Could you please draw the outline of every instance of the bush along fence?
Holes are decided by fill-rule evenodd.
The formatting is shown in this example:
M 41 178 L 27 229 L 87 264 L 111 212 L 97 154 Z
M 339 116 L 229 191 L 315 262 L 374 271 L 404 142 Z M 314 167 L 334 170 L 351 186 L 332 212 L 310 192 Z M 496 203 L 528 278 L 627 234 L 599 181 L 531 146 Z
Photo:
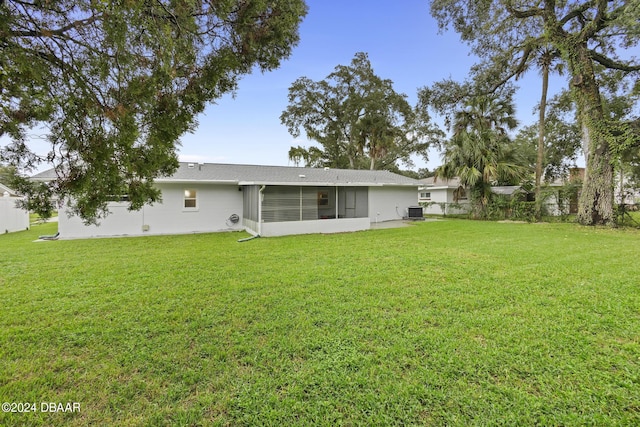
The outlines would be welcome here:
M 528 201 L 526 191 L 508 196 L 500 194 L 492 194 L 483 204 L 480 198 L 473 197 L 468 201 L 461 203 L 427 202 L 420 203 L 428 214 L 490 220 L 508 220 L 532 222 L 536 221 L 536 211 L 537 205 L 535 201 Z M 577 207 L 577 196 L 578 186 L 565 186 L 563 187 L 547 187 L 541 192 L 540 211 L 541 217 L 548 218 L 552 217 L 560 222 L 569 220 Z
M 470 203 L 463 204 L 455 203 L 431 202 L 420 202 L 420 205 L 426 208 L 426 213 L 432 215 L 439 215 L 445 217 L 453 217 L 488 220 L 508 220 L 534 222 L 536 221 L 536 202 L 514 200 L 510 200 L 501 196 L 497 196 L 490 201 L 486 206 L 474 205 Z M 560 221 L 565 221 L 572 217 L 568 214 L 551 214 L 550 211 L 557 209 L 551 205 L 542 205 L 543 217 L 555 216 Z
M 447 217 L 454 217 L 489 220 L 506 220 L 536 222 L 536 201 L 527 201 L 527 193 L 520 193 L 509 196 L 498 194 L 492 194 L 484 204 L 477 198 L 472 196 L 470 200 L 459 203 L 431 202 L 419 202 L 424 207 L 426 215 L 437 215 Z M 546 221 L 568 222 L 574 220 L 577 209 L 579 193 L 581 186 L 580 182 L 559 186 L 553 186 L 543 187 L 540 196 L 540 218 Z M 632 204 L 618 204 L 616 211 L 616 222 L 619 226 L 640 228 L 640 203 Z

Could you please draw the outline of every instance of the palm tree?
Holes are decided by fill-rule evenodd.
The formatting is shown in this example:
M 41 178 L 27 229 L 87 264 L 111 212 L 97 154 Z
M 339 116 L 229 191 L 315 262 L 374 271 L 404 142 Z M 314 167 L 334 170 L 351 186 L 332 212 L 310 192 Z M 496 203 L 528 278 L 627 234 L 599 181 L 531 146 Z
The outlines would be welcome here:
M 471 188 L 471 197 L 478 214 L 484 214 L 491 195 L 491 185 L 500 182 L 519 181 L 527 175 L 528 171 L 518 160 L 515 152 L 509 145 L 508 131 L 515 129 L 517 123 L 513 116 L 514 108 L 510 98 L 502 99 L 492 96 L 480 96 L 472 99 L 467 103 L 466 107 L 455 115 L 452 138 L 445 146 L 443 157 L 444 164 L 436 170 L 436 177 L 451 178 L 455 176 L 459 177 L 461 185 Z
M 535 214 L 538 221 L 541 215 L 541 205 L 542 201 L 540 196 L 544 157 L 545 157 L 545 133 L 547 96 L 548 92 L 549 76 L 553 63 L 559 56 L 558 51 L 550 47 L 545 47 L 538 52 L 537 64 L 541 71 L 542 77 L 542 90 L 539 111 L 539 130 L 536 167 L 535 176 L 535 193 L 536 203 Z M 553 70 L 562 74 L 562 64 L 559 62 Z

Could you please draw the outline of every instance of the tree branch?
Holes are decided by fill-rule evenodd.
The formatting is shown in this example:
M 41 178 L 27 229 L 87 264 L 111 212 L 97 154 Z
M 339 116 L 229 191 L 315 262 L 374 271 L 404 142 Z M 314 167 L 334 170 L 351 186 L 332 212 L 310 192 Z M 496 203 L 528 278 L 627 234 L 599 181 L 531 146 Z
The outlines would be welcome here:
M 510 14 L 516 18 L 520 19 L 524 19 L 535 16 L 543 16 L 545 10 L 537 8 L 534 8 L 526 10 L 519 10 L 514 7 L 512 1 L 507 1 L 505 4 L 506 9 Z
M 585 3 L 579 7 L 571 10 L 568 14 L 558 21 L 561 27 L 563 26 L 571 20 L 578 17 L 582 16 L 585 11 L 594 6 L 597 0 L 593 0 Z
M 606 56 L 592 50 L 590 50 L 589 53 L 592 59 L 609 69 L 614 69 L 623 71 L 628 72 L 640 71 L 640 65 L 631 65 L 616 61 Z
M 39 30 L 23 31 L 12 31 L 8 34 L 13 37 L 39 37 L 43 36 L 45 37 L 62 36 L 71 29 L 84 27 L 89 26 L 98 20 L 102 19 L 103 15 L 99 14 L 100 15 L 93 15 L 88 18 L 74 21 L 63 27 L 53 30 L 43 29 Z
M 527 63 L 534 49 L 537 45 L 538 40 L 536 43 L 532 43 L 531 39 L 522 50 L 522 56 L 517 66 L 513 70 L 512 72 L 492 86 L 492 87 L 487 94 L 493 93 L 500 87 L 506 83 L 514 77 L 518 76 L 523 73 L 526 69 Z
M 590 39 L 599 31 L 606 26 L 607 19 L 606 14 L 607 6 L 609 2 L 608 0 L 596 0 L 597 8 L 596 14 L 591 22 L 584 27 L 581 32 L 581 39 L 586 41 Z

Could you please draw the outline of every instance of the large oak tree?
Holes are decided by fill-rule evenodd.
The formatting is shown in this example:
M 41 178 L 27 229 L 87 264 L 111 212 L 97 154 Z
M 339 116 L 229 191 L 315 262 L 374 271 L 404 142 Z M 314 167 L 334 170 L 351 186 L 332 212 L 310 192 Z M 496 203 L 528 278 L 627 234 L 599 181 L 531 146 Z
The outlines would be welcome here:
M 366 53 L 358 52 L 349 65 L 338 65 L 324 80 L 314 81 L 306 77 L 299 77 L 289 88 L 289 105 L 281 115 L 281 121 L 293 136 L 298 137 L 303 129 L 308 138 L 318 143 L 320 147 L 292 147 L 289 153 L 291 159 L 295 161 L 304 160 L 307 166 L 326 166 L 356 169 L 364 168 L 375 169 L 394 169 L 398 160 L 411 165 L 411 155 L 416 154 L 426 156 L 431 141 L 437 141 L 442 134 L 430 121 L 427 115 L 418 115 L 406 99 L 406 95 L 398 93 L 393 89 L 393 81 L 376 76 Z
M 0 0 L 0 134 L 3 138 L 0 148 L 0 160 L 27 170 L 42 161 L 53 163 L 58 177 L 50 186 L 84 219 L 91 222 L 106 212 L 106 202 L 115 195 L 128 195 L 132 210 L 159 199 L 159 194 L 152 184 L 154 178 L 174 172 L 177 167 L 176 149 L 180 136 L 197 127 L 197 117 L 208 103 L 235 89 L 239 78 L 257 68 L 264 71 L 276 68 L 298 41 L 298 27 L 307 10 L 303 0 L 72 0 L 38 1 Z M 27 135 L 35 127 L 43 130 L 51 148 L 45 157 L 32 152 Z M 24 184 L 23 192 L 32 191 Z
M 471 47 L 476 55 L 488 60 L 474 68 L 475 80 L 485 80 L 485 86 L 496 87 L 520 75 L 536 58 L 535 52 L 542 47 L 551 46 L 566 65 L 570 79 L 571 90 L 576 104 L 585 147 L 586 173 L 579 203 L 578 219 L 583 225 L 613 224 L 613 171 L 611 149 L 615 142 L 614 127 L 604 114 L 596 69 L 615 70 L 627 75 L 640 72 L 640 65 L 637 61 L 625 56 L 626 49 L 636 45 L 640 38 L 638 15 L 640 0 L 602 0 L 539 0 L 534 2 L 519 0 L 479 0 L 470 2 L 465 0 L 433 0 L 430 8 L 442 29 L 452 26 Z

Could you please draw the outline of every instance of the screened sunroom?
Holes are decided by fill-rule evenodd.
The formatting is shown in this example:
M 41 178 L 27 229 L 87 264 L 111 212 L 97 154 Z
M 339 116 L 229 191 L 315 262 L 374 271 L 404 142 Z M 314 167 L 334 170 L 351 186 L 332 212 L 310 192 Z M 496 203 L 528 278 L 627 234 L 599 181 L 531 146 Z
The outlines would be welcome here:
M 289 234 L 296 234 L 302 232 L 329 232 L 362 230 L 369 228 L 369 187 L 343 186 L 290 186 L 268 185 L 262 186 L 253 185 L 242 187 L 243 193 L 243 223 L 252 232 L 263 236 Z

